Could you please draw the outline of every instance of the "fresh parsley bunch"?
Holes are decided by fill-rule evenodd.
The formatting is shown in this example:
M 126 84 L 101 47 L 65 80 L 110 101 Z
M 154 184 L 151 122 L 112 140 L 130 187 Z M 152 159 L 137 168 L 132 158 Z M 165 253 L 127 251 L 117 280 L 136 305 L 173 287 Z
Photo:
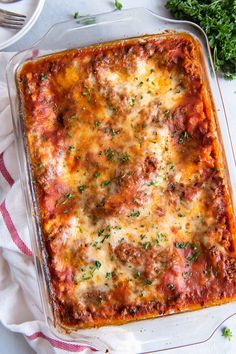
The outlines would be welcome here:
M 236 0 L 168 0 L 166 6 L 170 11 L 174 18 L 181 20 L 187 20 L 195 22 L 203 28 L 207 35 L 212 52 L 215 67 L 217 71 L 221 70 L 223 72 L 226 79 L 233 79 L 236 75 Z

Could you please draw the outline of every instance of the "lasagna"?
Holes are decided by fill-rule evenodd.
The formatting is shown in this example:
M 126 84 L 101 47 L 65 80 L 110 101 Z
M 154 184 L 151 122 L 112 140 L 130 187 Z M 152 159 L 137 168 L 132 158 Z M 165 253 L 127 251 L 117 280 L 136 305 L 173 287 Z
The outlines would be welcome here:
M 225 172 L 222 148 L 218 140 L 214 108 L 205 72 L 200 45 L 193 37 L 185 33 L 168 33 L 105 43 L 84 48 L 69 50 L 25 62 L 18 71 L 17 81 L 28 153 L 41 230 L 41 240 L 46 256 L 44 261 L 50 292 L 50 298 L 56 325 L 67 330 L 126 323 L 130 321 L 227 302 L 236 298 L 236 264 L 234 216 Z

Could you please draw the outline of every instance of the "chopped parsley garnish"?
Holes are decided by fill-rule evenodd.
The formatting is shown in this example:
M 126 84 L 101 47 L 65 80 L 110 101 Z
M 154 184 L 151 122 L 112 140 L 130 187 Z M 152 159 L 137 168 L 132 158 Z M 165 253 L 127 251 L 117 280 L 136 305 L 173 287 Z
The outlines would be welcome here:
M 157 232 L 157 237 L 155 241 L 158 246 L 159 244 L 159 243 L 166 240 L 166 235 L 165 234 L 161 232 Z
M 130 106 L 134 106 L 136 98 L 131 98 L 128 102 Z
M 105 278 L 108 279 L 112 279 L 113 275 L 113 272 L 107 272 Z
M 37 166 L 38 169 L 40 169 L 44 166 L 43 165 L 42 163 L 38 163 Z
M 68 199 L 72 199 L 73 197 L 74 196 L 70 193 L 69 193 L 64 196 Z
M 175 244 L 176 248 L 182 249 L 188 246 L 189 244 L 189 242 L 176 242 Z
M 40 80 L 43 81 L 47 80 L 49 78 L 43 73 L 41 73 L 40 76 Z
M 78 187 L 79 192 L 82 193 L 85 191 L 86 187 L 85 185 L 82 185 Z
M 99 237 L 103 234 L 104 230 L 105 229 L 99 229 L 98 231 L 98 235 Z
M 101 242 L 102 243 L 112 235 L 109 234 L 105 234 Z
M 139 217 L 140 216 L 140 212 L 138 211 L 132 210 L 132 211 L 129 215 L 129 217 Z
M 151 285 L 152 283 L 152 281 L 151 280 L 147 278 L 147 279 L 144 280 L 144 284 L 147 285 Z
M 188 141 L 189 136 L 187 132 L 185 131 L 183 132 L 182 132 L 179 138 L 178 142 L 179 144 L 183 144 L 187 139 Z
M 110 185 L 110 181 L 108 180 L 106 180 L 102 182 L 101 185 L 102 188 L 107 186 Z
M 151 248 L 151 243 L 150 242 L 146 242 L 142 244 L 144 249 L 147 250 Z
M 186 279 L 192 276 L 192 272 L 188 271 L 184 271 L 182 274 L 184 279 Z
M 137 313 L 137 309 L 135 308 L 131 308 L 129 311 L 129 312 L 131 315 L 135 315 Z
M 134 275 L 133 277 L 136 279 L 140 278 L 141 274 L 140 270 L 139 272 L 138 270 Z
M 105 151 L 105 156 L 106 156 L 108 160 L 112 160 L 114 157 L 115 153 L 112 147 L 110 147 L 106 150 Z
M 98 127 L 101 125 L 101 122 L 97 121 L 95 121 L 95 126 Z
M 115 7 L 119 10 L 121 10 L 123 6 L 122 3 L 117 0 L 114 1 Z
M 99 172 L 95 172 L 93 175 L 94 178 L 98 178 L 101 174 Z
M 178 217 L 185 217 L 185 216 L 182 212 L 178 212 Z
M 167 288 L 170 290 L 174 290 L 175 287 L 174 284 L 170 283 L 168 285 L 167 283 Z
M 75 18 L 73 19 L 78 19 L 80 16 L 79 12 L 75 12 L 73 17 Z
M 224 327 L 222 331 L 222 336 L 229 340 L 229 341 L 231 340 L 233 335 L 232 332 L 228 327 Z
M 151 67 L 150 73 L 154 73 L 156 71 L 152 68 Z
M 70 150 L 70 151 L 75 149 L 75 146 L 71 145 L 67 148 Z
M 197 246 L 198 245 L 192 244 L 191 247 L 193 251 L 192 255 L 187 257 L 187 260 L 191 262 L 193 262 L 197 261 L 197 260 L 200 255 L 200 253 Z
M 130 159 L 130 155 L 127 153 L 123 153 L 120 158 L 120 161 L 124 163 L 128 162 Z
M 99 269 L 101 267 L 101 263 L 97 260 L 95 260 L 95 265 L 96 269 Z
M 139 85 L 138 83 L 138 87 L 141 87 L 143 85 L 143 81 L 140 81 Z

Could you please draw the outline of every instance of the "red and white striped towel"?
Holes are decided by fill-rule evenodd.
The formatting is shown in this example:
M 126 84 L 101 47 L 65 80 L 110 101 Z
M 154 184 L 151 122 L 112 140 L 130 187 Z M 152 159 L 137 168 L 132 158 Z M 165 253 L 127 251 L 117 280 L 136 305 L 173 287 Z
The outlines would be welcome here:
M 103 349 L 97 351 L 93 347 L 72 343 L 64 342 L 53 335 L 45 323 L 40 300 L 32 254 L 30 238 L 26 220 L 26 213 L 19 178 L 18 167 L 15 150 L 14 137 L 12 130 L 12 125 L 7 88 L 5 77 L 5 71 L 6 65 L 13 53 L 0 53 L 0 299 L 0 320 L 6 327 L 12 331 L 22 333 L 25 337 L 30 345 L 37 353 L 48 354 L 58 354 L 74 352 L 92 353 L 95 351 L 98 353 L 104 353 L 106 347 L 111 348 L 110 353 L 119 353 L 126 354 L 139 352 L 140 348 L 139 344 L 131 333 L 120 328 L 111 328 L 108 333 L 105 329 L 94 330 L 92 344 L 96 346 L 96 337 L 102 338 L 105 344 Z

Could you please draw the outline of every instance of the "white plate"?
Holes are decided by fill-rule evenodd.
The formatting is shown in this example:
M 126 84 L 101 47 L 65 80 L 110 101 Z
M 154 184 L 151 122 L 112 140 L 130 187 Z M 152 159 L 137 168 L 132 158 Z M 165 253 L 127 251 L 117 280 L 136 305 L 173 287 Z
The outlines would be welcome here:
M 11 45 L 17 41 L 25 35 L 31 28 L 34 24 L 38 18 L 42 10 L 45 0 L 23 0 L 15 3 L 7 4 L 0 3 L 0 8 L 6 10 L 15 12 L 26 15 L 27 17 L 24 27 L 20 30 L 9 29 L 0 27 L 0 50 L 1 50 Z

